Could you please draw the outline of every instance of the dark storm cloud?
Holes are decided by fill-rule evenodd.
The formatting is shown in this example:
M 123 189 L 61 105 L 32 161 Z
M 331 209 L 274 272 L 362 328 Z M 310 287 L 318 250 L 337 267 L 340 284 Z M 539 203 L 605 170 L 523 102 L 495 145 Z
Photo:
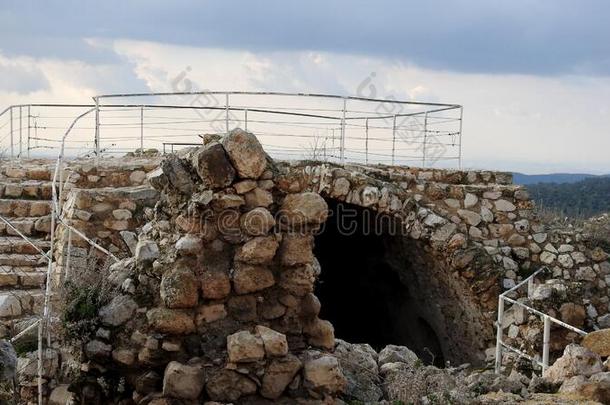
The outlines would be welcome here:
M 80 39 L 90 37 L 135 39 L 194 46 L 268 51 L 273 50 L 311 50 L 354 53 L 387 57 L 410 61 L 424 67 L 464 72 L 499 73 L 525 73 L 541 75 L 564 74 L 610 74 L 610 27 L 606 20 L 610 14 L 610 2 L 603 0 L 525 0 L 499 1 L 486 0 L 426 1 L 373 0 L 243 1 L 230 0 L 216 1 L 146 1 L 108 0 L 100 2 L 86 1 L 49 1 L 43 2 L 28 0 L 9 2 L 5 0 L 0 11 L 0 49 L 7 54 L 25 54 L 76 58 L 84 60 L 108 60 L 109 52 L 89 47 Z

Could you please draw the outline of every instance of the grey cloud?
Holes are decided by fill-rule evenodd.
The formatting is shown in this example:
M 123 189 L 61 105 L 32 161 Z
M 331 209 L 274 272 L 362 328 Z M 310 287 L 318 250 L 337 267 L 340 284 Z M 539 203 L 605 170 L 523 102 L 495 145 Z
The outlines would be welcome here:
M 103 55 L 87 46 L 70 48 L 70 39 L 87 37 L 126 38 L 195 46 L 271 51 L 276 50 L 318 50 L 402 58 L 424 67 L 464 72 L 505 73 L 523 73 L 545 75 L 576 73 L 598 75 L 610 75 L 610 25 L 605 21 L 610 13 L 610 2 L 602 0 L 518 0 L 503 2 L 485 0 L 427 1 L 313 0 L 298 2 L 272 0 L 255 2 L 234 0 L 212 1 L 181 0 L 170 2 L 154 0 L 88 2 L 51 0 L 43 3 L 29 0 L 5 4 L 0 16 L 2 31 L 0 47 L 14 53 L 28 51 L 34 54 L 71 55 L 82 58 L 95 58 Z M 36 38 L 46 38 L 44 47 L 36 43 Z
M 23 94 L 28 94 L 34 92 L 48 89 L 49 84 L 43 72 L 36 68 L 29 68 L 19 65 L 0 65 L 0 91 L 13 92 Z

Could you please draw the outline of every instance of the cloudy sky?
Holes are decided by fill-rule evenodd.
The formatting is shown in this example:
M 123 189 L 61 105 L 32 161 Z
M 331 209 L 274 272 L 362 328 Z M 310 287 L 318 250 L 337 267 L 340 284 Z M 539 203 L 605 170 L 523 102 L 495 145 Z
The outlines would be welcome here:
M 170 90 L 172 80 L 185 71 L 200 88 L 216 90 L 251 90 L 315 92 L 355 95 L 359 84 L 374 72 L 379 95 L 408 100 L 456 103 L 464 105 L 464 166 L 540 173 L 560 171 L 610 173 L 610 2 L 603 0 L 550 0 L 360 1 L 333 0 L 282 1 L 106 0 L 102 2 L 68 0 L 60 1 L 0 0 L 0 107 L 23 102 L 89 102 L 92 94 Z

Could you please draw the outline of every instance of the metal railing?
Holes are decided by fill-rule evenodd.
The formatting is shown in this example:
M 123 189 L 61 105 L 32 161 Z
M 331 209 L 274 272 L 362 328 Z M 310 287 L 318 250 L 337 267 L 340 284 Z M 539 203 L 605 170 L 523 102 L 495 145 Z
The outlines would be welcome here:
M 139 149 L 161 149 L 164 143 L 200 143 L 199 135 L 209 133 L 224 133 L 237 126 L 255 133 L 270 155 L 284 159 L 298 159 L 309 158 L 341 162 L 378 163 L 425 166 L 441 165 L 461 167 L 462 106 L 454 104 L 426 103 L 317 94 L 262 92 L 188 92 L 183 93 L 152 93 L 99 95 L 94 98 L 94 104 L 33 104 L 12 106 L 0 113 L 0 150 L 4 145 L 5 155 L 13 157 L 41 156 L 59 147 L 62 139 L 57 135 L 85 108 L 95 108 L 95 113 L 80 122 L 73 130 L 75 134 L 64 148 L 72 155 L 88 155 L 119 154 Z
M 517 355 L 530 361 L 541 368 L 543 373 L 548 368 L 551 337 L 551 324 L 553 323 L 578 334 L 582 336 L 588 335 L 586 332 L 564 322 L 527 305 L 515 299 L 508 297 L 509 294 L 515 293 L 524 286 L 527 286 L 527 297 L 530 298 L 535 287 L 534 283 L 536 276 L 546 270 L 543 266 L 527 278 L 499 296 L 498 305 L 498 315 L 496 325 L 496 341 L 495 364 L 495 372 L 500 373 L 502 365 L 503 348 Z M 517 306 L 528 312 L 538 316 L 542 319 L 543 324 L 542 360 L 539 359 L 511 346 L 503 340 L 503 336 L 505 309 L 505 302 Z

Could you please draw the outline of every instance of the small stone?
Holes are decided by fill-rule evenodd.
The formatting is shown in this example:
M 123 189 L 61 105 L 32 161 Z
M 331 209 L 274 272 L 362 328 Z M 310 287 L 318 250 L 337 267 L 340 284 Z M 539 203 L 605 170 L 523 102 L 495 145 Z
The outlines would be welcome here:
M 313 259 L 313 237 L 310 235 L 304 235 L 288 233 L 284 235 L 281 243 L 280 252 L 281 263 L 285 266 L 289 266 L 302 265 L 312 263 Z
M 236 260 L 252 264 L 262 264 L 270 262 L 273 258 L 279 246 L 278 238 L 274 236 L 265 236 L 263 237 L 255 237 L 240 247 L 236 254 L 235 258 Z
M 112 357 L 114 361 L 118 363 L 126 366 L 130 366 L 134 364 L 136 358 L 135 354 L 132 350 L 126 349 L 117 349 L 112 351 Z
M 235 171 L 222 145 L 218 143 L 213 142 L 197 150 L 192 156 L 192 163 L 205 186 L 213 189 L 225 187 L 231 184 L 235 176 Z
M 210 398 L 215 401 L 220 401 L 228 403 L 232 403 L 238 400 L 240 397 L 256 393 L 257 389 L 256 383 L 247 377 L 236 372 L 235 371 L 223 369 L 213 374 L 208 380 L 206 384 L 206 390 Z
M 200 254 L 203 248 L 203 243 L 202 239 L 195 235 L 191 234 L 187 234 L 179 239 L 176 243 L 176 249 L 179 254 L 184 255 L 196 255 Z
M 101 341 L 97 340 L 90 340 L 85 346 L 85 353 L 89 359 L 100 360 L 110 357 L 112 349 L 112 346 Z
M 331 195 L 333 197 L 341 197 L 345 196 L 349 193 L 350 189 L 350 181 L 343 177 L 339 177 L 334 180 Z
M 202 296 L 207 299 L 222 299 L 229 295 L 231 291 L 231 285 L 229 275 L 222 271 L 205 271 L 200 275 L 201 280 Z
M 540 244 L 545 242 L 547 238 L 547 234 L 545 233 L 537 233 L 533 235 L 533 238 L 535 242 Z
M 546 251 L 545 251 L 541 253 L 540 257 L 540 261 L 543 263 L 547 264 L 551 264 L 555 261 L 556 257 L 556 255 L 550 252 Z
M 276 283 L 272 272 L 266 266 L 251 265 L 243 263 L 237 263 L 233 277 L 233 284 L 236 294 L 246 294 L 263 290 L 272 286 Z
M 466 209 L 474 207 L 478 202 L 478 197 L 474 194 L 470 193 L 466 193 L 466 195 L 464 201 L 464 208 L 466 208 Z
M 139 263 L 149 263 L 159 258 L 159 254 L 160 254 L 158 246 L 155 242 L 148 240 L 139 240 L 136 249 L 136 261 Z
M 561 266 L 565 268 L 572 268 L 574 264 L 572 259 L 570 255 L 568 254 L 560 254 L 557 258 L 558 261 Z
M 265 370 L 262 382 L 261 393 L 262 396 L 269 399 L 275 399 L 279 398 L 286 388 L 293 380 L 302 366 L 301 362 L 298 358 L 291 354 L 286 355 L 288 356 L 272 360 Z
M 197 315 L 197 324 L 205 323 L 209 323 L 226 318 L 227 312 L 224 304 L 212 304 L 199 307 Z
M 582 338 L 582 346 L 588 349 L 602 357 L 610 356 L 610 329 L 601 329 L 601 330 L 590 332 Z
M 245 199 L 246 208 L 250 209 L 257 207 L 269 207 L 273 202 L 273 197 L 270 192 L 257 187 L 244 195 Z
M 227 349 L 229 361 L 234 363 L 245 362 L 254 362 L 263 359 L 265 355 L 263 340 L 259 337 L 247 331 L 240 331 L 227 336 Z
M 458 210 L 458 215 L 463 219 L 467 222 L 466 223 L 472 226 L 476 226 L 480 223 L 482 219 L 480 215 L 477 213 L 471 211 L 465 210 Z
M 328 206 L 325 200 L 319 194 L 311 192 L 287 195 L 280 209 L 279 217 L 281 224 L 289 229 L 298 228 L 304 225 L 310 224 L 319 225 L 326 221 L 328 213 Z
M 120 221 L 124 221 L 128 220 L 132 218 L 132 214 L 129 210 L 125 209 L 117 209 L 112 212 L 113 217 L 118 220 Z
M 138 305 L 128 296 L 120 295 L 113 298 L 109 304 L 100 309 L 99 314 L 101 320 L 103 324 L 116 327 L 121 325 L 131 319 L 138 308 Z
M 288 352 L 288 344 L 285 335 L 274 330 L 261 325 L 257 325 L 255 329 L 258 336 L 262 339 L 266 355 L 269 357 L 277 357 L 286 355 Z
M 319 356 L 305 361 L 304 368 L 304 373 L 305 385 L 314 391 L 327 394 L 333 394 L 342 392 L 345 388 L 347 382 L 340 368 L 338 360 L 334 357 L 329 355 L 321 354 Z
M 233 184 L 233 186 L 235 190 L 238 194 L 244 194 L 252 190 L 257 187 L 257 182 L 253 180 L 244 180 Z
M 266 208 L 258 207 L 244 214 L 240 219 L 240 228 L 247 234 L 253 236 L 259 236 L 266 235 L 269 231 L 269 230 L 275 226 L 275 220 L 271 214 Z
M 192 317 L 181 311 L 177 310 L 162 308 L 155 308 L 147 311 L 147 319 L 152 328 L 158 332 L 172 334 L 187 334 L 195 332 L 195 326 Z
M 496 210 L 504 212 L 511 212 L 516 210 L 516 206 L 512 203 L 506 200 L 501 199 L 494 202 Z

